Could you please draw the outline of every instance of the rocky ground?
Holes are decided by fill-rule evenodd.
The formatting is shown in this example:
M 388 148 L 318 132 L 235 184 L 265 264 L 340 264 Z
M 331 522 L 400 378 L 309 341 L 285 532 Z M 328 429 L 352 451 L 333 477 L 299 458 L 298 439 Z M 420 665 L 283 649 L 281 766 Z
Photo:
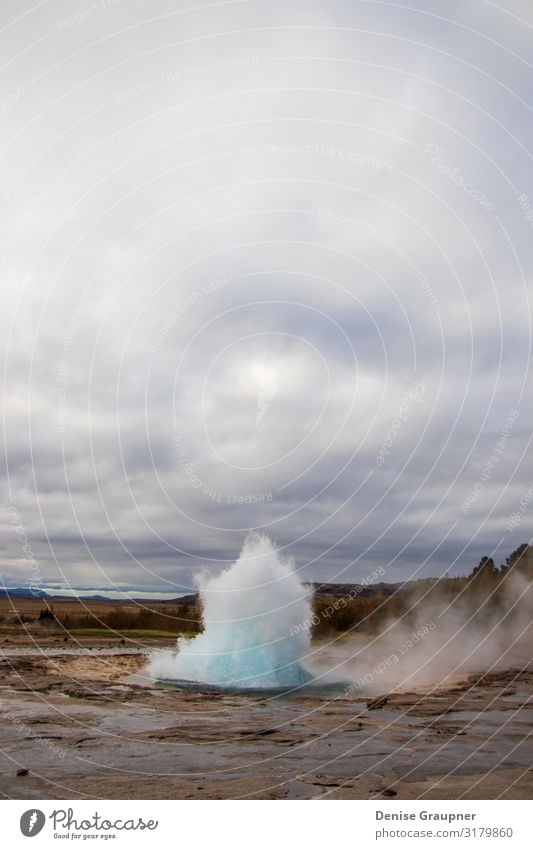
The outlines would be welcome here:
M 446 689 L 430 688 L 424 692 L 392 693 L 377 697 L 345 696 L 325 699 L 314 696 L 276 696 L 189 692 L 152 684 L 143 677 L 147 649 L 87 640 L 74 648 L 52 641 L 40 646 L 11 643 L 0 651 L 0 794 L 5 798 L 32 799 L 116 798 L 409 799 L 525 799 L 533 797 L 533 669 L 512 669 L 466 679 Z

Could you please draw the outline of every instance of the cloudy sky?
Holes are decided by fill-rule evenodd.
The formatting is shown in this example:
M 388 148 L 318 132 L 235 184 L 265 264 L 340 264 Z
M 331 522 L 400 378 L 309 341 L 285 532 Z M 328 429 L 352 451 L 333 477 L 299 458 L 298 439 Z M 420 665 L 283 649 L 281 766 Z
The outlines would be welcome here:
M 306 579 L 358 580 L 382 565 L 387 580 L 470 571 L 483 553 L 503 557 L 532 535 L 531 319 L 529 298 L 533 252 L 532 94 L 533 9 L 527 0 L 413 0 L 409 5 L 381 0 L 236 0 L 208 3 L 126 0 L 24 2 L 4 0 L 0 15 L 1 65 L 1 342 L 5 403 L 0 535 L 2 580 L 8 585 L 131 587 L 168 592 L 191 585 L 195 574 L 235 559 L 248 529 L 263 529 L 292 557 Z

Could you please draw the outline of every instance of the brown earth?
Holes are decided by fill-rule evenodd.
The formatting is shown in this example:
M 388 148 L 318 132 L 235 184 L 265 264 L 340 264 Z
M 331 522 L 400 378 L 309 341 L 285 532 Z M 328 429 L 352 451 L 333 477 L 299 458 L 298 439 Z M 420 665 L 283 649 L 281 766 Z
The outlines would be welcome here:
M 0 793 L 4 798 L 37 799 L 99 798 L 424 799 L 528 799 L 533 795 L 532 743 L 533 717 L 533 669 L 507 670 L 424 692 L 388 693 L 362 701 L 361 695 L 326 699 L 313 696 L 189 692 L 154 684 L 143 675 L 148 651 L 162 641 L 122 644 L 120 640 L 84 639 L 66 645 L 55 635 L 30 638 L 20 635 L 0 645 Z M 19 769 L 29 769 L 28 775 L 16 776 Z

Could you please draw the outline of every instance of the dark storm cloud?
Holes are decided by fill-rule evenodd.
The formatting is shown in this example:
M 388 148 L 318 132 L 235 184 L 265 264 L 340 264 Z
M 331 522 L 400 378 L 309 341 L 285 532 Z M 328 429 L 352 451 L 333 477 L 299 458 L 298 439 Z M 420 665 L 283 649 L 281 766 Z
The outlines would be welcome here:
M 248 528 L 265 528 L 310 579 L 357 579 L 382 564 L 389 580 L 469 570 L 483 553 L 503 556 L 528 537 L 530 344 L 531 184 L 529 48 L 531 11 L 525 2 L 497 8 L 480 1 L 405 8 L 395 3 L 219 3 L 185 13 L 168 4 L 98 3 L 90 14 L 58 0 L 21 17 L 13 3 L 2 10 L 8 62 L 3 80 L 2 275 L 6 308 L 2 318 L 6 421 L 1 557 L 3 580 L 19 584 L 30 567 L 21 548 L 21 527 L 46 580 L 93 586 L 188 587 L 203 563 L 214 569 L 236 556 Z

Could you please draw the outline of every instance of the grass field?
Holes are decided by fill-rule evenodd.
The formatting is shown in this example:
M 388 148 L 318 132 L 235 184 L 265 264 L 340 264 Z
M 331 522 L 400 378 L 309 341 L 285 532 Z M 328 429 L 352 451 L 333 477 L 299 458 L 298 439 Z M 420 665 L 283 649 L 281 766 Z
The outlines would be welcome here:
M 0 634 L 7 638 L 25 634 L 31 638 L 63 639 L 84 637 L 111 640 L 123 639 L 148 640 L 156 639 L 165 640 L 174 639 L 178 636 L 196 634 L 200 629 L 200 610 L 194 605 L 181 605 L 176 601 L 155 601 L 137 602 L 113 600 L 96 600 L 72 598 L 43 599 L 29 596 L 25 597 L 0 598 Z
M 104 630 L 97 628 L 74 628 L 68 632 L 74 637 L 102 637 L 103 633 L 107 637 L 111 637 L 135 639 L 162 639 L 166 640 L 176 638 L 175 632 L 158 630 L 148 630 L 136 629 L 116 631 L 111 629 Z

